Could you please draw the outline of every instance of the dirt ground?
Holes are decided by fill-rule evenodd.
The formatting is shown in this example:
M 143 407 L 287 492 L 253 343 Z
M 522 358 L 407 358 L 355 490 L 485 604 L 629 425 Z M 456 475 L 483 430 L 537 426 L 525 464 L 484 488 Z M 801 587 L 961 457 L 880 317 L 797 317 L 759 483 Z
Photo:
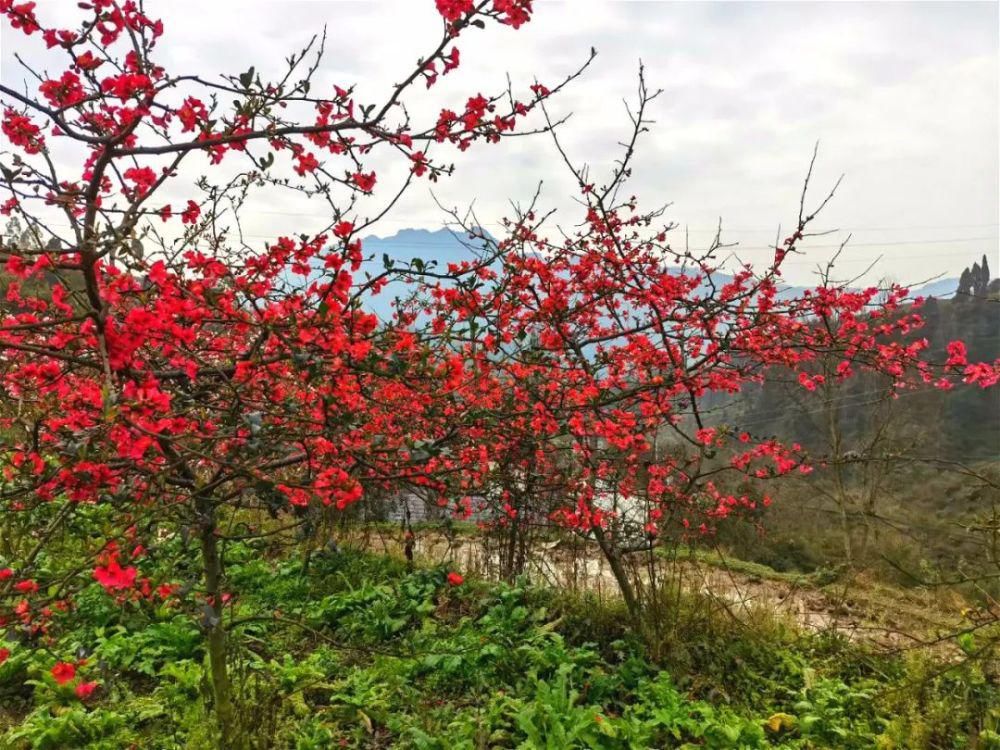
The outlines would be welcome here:
M 948 591 L 891 588 L 859 575 L 822 586 L 790 576 L 752 574 L 717 560 L 710 563 L 694 559 L 663 560 L 657 563 L 660 576 L 673 576 L 685 590 L 700 592 L 736 618 L 749 618 L 763 609 L 784 617 L 805 631 L 834 631 L 843 636 L 892 651 L 940 646 L 940 639 L 960 628 L 969 605 L 958 595 Z M 602 597 L 618 597 L 616 582 L 597 546 L 553 541 L 539 544 L 528 560 L 526 573 L 532 582 L 565 590 L 593 592 Z M 481 540 L 465 533 L 450 537 L 438 532 L 420 531 L 415 537 L 414 558 L 427 564 L 451 564 L 464 573 L 495 579 L 498 566 L 494 555 L 488 554 Z M 403 556 L 402 533 L 376 529 L 352 536 L 351 541 L 370 551 Z

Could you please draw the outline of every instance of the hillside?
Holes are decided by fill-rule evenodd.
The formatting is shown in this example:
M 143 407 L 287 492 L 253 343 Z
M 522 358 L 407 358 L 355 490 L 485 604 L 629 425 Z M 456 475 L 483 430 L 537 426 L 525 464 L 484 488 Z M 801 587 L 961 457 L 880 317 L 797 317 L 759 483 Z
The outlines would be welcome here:
M 859 377 L 835 386 L 826 397 L 805 394 L 792 377 L 774 379 L 762 388 L 748 390 L 747 394 L 727 403 L 717 419 L 747 426 L 755 433 L 786 435 L 805 445 L 817 456 L 830 453 L 826 403 L 834 407 L 836 419 L 848 442 L 844 450 L 857 450 L 871 431 L 886 419 L 875 406 L 883 403 L 889 383 L 885 378 Z M 893 399 L 891 419 L 898 448 L 950 460 L 987 461 L 1000 459 L 1000 393 L 972 386 L 959 386 L 946 392 L 931 388 L 904 392 Z M 947 342 L 957 339 L 965 341 L 970 360 L 993 361 L 1000 357 L 1000 298 L 956 297 L 951 299 L 928 299 L 921 310 L 926 325 L 914 335 L 927 338 L 932 361 L 945 361 Z

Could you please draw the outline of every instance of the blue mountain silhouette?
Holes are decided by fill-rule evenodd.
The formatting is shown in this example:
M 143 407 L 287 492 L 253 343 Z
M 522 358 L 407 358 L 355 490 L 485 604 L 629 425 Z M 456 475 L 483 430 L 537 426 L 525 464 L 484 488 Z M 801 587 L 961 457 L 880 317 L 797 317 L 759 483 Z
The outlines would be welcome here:
M 406 228 L 386 237 L 371 235 L 363 238 L 362 247 L 366 259 L 362 266 L 361 274 L 376 275 L 384 271 L 386 259 L 397 268 L 419 259 L 426 268 L 446 273 L 449 263 L 472 260 L 476 257 L 473 248 L 482 246 L 482 240 L 471 239 L 467 233 L 446 228 L 434 230 L 414 228 Z M 385 320 L 392 316 L 394 298 L 406 292 L 406 286 L 400 282 L 391 282 L 379 295 L 371 297 L 366 301 L 366 306 Z M 933 281 L 911 291 L 913 295 L 932 296 L 945 299 L 952 296 L 958 284 L 958 279 L 947 278 Z M 779 298 L 792 298 L 799 295 L 809 287 L 789 285 L 779 291 Z M 717 286 L 724 285 L 732 279 L 731 275 L 718 271 L 714 276 Z

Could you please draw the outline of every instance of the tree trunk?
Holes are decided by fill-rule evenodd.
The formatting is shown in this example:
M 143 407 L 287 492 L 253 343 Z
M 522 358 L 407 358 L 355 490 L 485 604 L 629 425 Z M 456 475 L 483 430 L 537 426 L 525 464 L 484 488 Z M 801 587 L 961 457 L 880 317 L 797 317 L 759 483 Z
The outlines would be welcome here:
M 847 568 L 853 569 L 855 560 L 854 555 L 852 535 L 852 530 L 849 515 L 849 511 L 844 497 L 840 496 L 838 502 L 844 549 L 845 560 Z
M 608 562 L 631 619 L 636 625 L 640 624 L 640 606 L 634 586 L 622 561 L 620 551 L 616 549 L 603 530 L 595 526 L 593 530 L 599 546 Z
M 825 379 L 822 391 L 826 413 L 828 436 L 834 474 L 836 500 L 840 513 L 840 520 L 843 538 L 846 567 L 853 570 L 855 561 L 850 516 L 850 498 L 844 474 L 843 463 L 845 459 L 843 447 L 843 438 L 840 409 L 832 389 L 833 376 L 828 363 L 825 363 L 824 370 Z
M 198 502 L 202 522 L 201 545 L 205 582 L 206 606 L 205 626 L 207 633 L 210 674 L 215 704 L 215 712 L 220 734 L 220 748 L 233 748 L 237 732 L 227 664 L 227 650 L 225 626 L 223 622 L 222 591 L 221 586 L 222 562 L 219 554 L 214 509 L 208 499 Z

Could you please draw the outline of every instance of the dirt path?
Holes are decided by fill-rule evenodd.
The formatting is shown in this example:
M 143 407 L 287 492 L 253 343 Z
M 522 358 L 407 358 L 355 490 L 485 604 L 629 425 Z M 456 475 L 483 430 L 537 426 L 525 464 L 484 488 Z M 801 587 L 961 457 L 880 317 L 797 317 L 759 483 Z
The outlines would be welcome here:
M 823 586 L 788 577 L 755 575 L 726 567 L 723 561 L 708 563 L 690 559 L 660 562 L 662 576 L 674 576 L 685 590 L 700 592 L 739 619 L 750 619 L 762 609 L 783 616 L 798 627 L 812 632 L 833 631 L 845 637 L 893 650 L 919 647 L 957 629 L 965 603 L 960 598 L 917 589 L 902 590 L 879 585 L 861 576 Z M 590 591 L 601 597 L 618 597 L 617 585 L 607 563 L 595 547 L 552 542 L 540 544 L 529 560 L 526 572 L 530 579 L 539 584 L 570 591 Z M 495 579 L 498 562 L 487 554 L 479 538 L 463 534 L 449 538 L 438 532 L 420 532 L 415 540 L 414 557 L 429 564 L 449 563 L 470 574 Z M 355 541 L 371 551 L 401 556 L 404 550 L 400 533 L 369 531 Z

